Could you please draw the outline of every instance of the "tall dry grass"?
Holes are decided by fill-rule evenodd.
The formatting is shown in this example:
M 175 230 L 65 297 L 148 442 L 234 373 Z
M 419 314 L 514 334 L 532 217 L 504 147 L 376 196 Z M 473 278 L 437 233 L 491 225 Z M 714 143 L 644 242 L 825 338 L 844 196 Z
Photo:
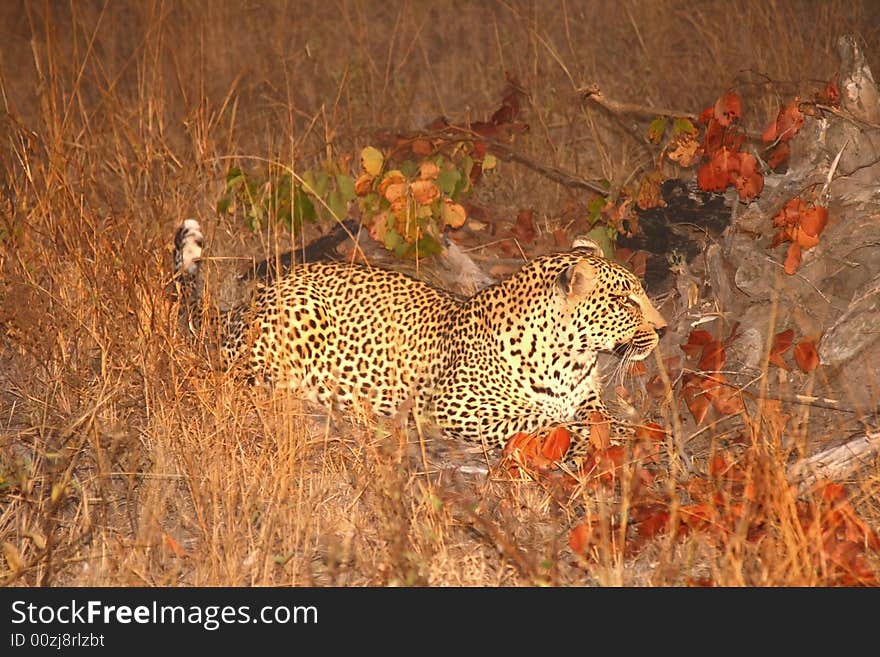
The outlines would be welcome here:
M 528 89 L 530 133 L 519 145 L 536 159 L 592 178 L 625 179 L 641 157 L 605 118 L 579 107 L 574 89 L 590 81 L 621 100 L 698 110 L 731 84 L 769 108 L 775 95 L 806 88 L 834 72 L 833 40 L 846 31 L 860 34 L 877 66 L 877 7 L 873 2 L 497 2 L 298 2 L 292 3 L 156 2 L 7 2 L 0 5 L 0 73 L 3 193 L 0 209 L 0 485 L 0 582 L 21 585 L 359 585 L 680 584 L 707 578 L 719 584 L 823 584 L 829 580 L 813 558 L 816 541 L 790 520 L 793 501 L 783 486 L 772 503 L 774 540 L 756 546 L 738 536 L 720 547 L 699 539 L 657 541 L 635 559 L 624 555 L 622 534 L 607 523 L 615 499 L 586 488 L 564 507 L 541 485 L 478 478 L 463 487 L 427 480 L 406 449 L 416 434 L 315 415 L 288 393 L 245 388 L 216 374 L 176 328 L 174 310 L 162 291 L 169 278 L 169 242 L 175 225 L 189 215 L 204 220 L 214 253 L 270 252 L 290 244 L 290 235 L 247 235 L 240 222 L 212 211 L 227 167 L 250 156 L 283 161 L 296 170 L 366 145 L 377 128 L 415 128 L 438 116 L 480 118 L 493 109 L 507 71 Z M 511 165 L 496 184 L 497 212 L 514 209 L 525 199 L 551 216 L 572 193 Z M 598 517 L 604 539 L 594 561 L 577 560 L 565 545 L 576 520 Z M 768 452 L 766 478 L 783 466 Z

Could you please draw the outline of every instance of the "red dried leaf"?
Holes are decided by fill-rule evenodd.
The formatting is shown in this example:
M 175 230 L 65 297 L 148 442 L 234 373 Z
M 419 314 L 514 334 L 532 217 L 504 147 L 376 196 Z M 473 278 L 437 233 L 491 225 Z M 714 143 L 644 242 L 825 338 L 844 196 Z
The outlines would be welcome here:
M 553 235 L 555 246 L 559 248 L 565 248 L 570 246 L 571 242 L 565 230 L 561 228 L 558 228 L 553 231 Z
M 733 174 L 739 171 L 740 165 L 739 154 L 726 147 L 722 147 L 715 152 L 709 162 L 705 163 L 698 171 L 697 179 L 699 188 L 706 191 L 722 192 L 731 183 Z
M 647 368 L 643 361 L 637 361 L 630 366 L 629 371 L 630 375 L 636 377 L 645 375 L 647 372 Z
M 720 97 L 716 102 L 713 108 L 713 117 L 722 127 L 726 127 L 740 118 L 741 114 L 741 101 L 739 96 L 735 93 L 731 92 L 727 92 Z
M 587 549 L 591 544 L 594 533 L 590 527 L 583 523 L 579 523 L 570 531 L 568 543 L 572 551 L 577 554 L 583 555 Z
M 725 474 L 732 466 L 732 464 L 725 453 L 716 453 L 711 457 L 709 464 L 709 474 L 713 477 L 719 477 Z
M 727 385 L 721 385 L 716 389 L 716 393 L 712 396 L 711 401 L 713 407 L 717 413 L 723 416 L 736 414 L 744 410 L 744 405 L 738 390 Z
M 699 369 L 706 371 L 717 371 L 722 369 L 726 359 L 726 354 L 724 348 L 720 342 L 714 340 L 703 346 L 701 358 L 698 365 Z
M 824 230 L 828 221 L 828 212 L 826 208 L 822 206 L 816 206 L 807 209 L 801 213 L 799 225 L 802 230 L 807 234 L 813 237 L 818 237 Z
M 791 328 L 775 335 L 769 356 L 769 362 L 783 369 L 790 369 L 782 358 L 782 354 L 786 352 L 792 345 L 794 332 Z
M 786 274 L 793 275 L 799 267 L 801 262 L 801 247 L 796 242 L 792 242 L 789 246 L 784 265 L 784 270 Z
M 801 226 L 796 226 L 791 232 L 791 237 L 792 241 L 797 243 L 801 248 L 803 250 L 808 250 L 819 244 L 819 237 L 809 235 L 806 231 L 802 230 Z
M 652 397 L 656 399 L 662 398 L 666 396 L 667 388 L 662 378 L 659 374 L 652 377 L 646 384 L 646 392 Z
M 718 513 L 714 506 L 708 503 L 698 503 L 700 504 L 684 505 L 679 508 L 679 511 L 682 523 L 694 530 L 707 530 L 711 528 L 716 524 Z
M 517 216 L 515 225 L 511 231 L 521 243 L 528 244 L 534 241 L 536 234 L 536 229 L 534 221 L 534 211 L 529 208 L 524 208 L 519 211 Z
M 656 207 L 665 207 L 666 205 L 661 192 L 661 184 L 663 180 L 662 172 L 654 171 L 642 177 L 636 202 L 639 209 L 646 210 Z
M 666 431 L 658 424 L 653 422 L 646 422 L 646 423 L 638 427 L 635 432 L 635 438 L 642 440 L 649 440 L 653 442 L 665 442 L 667 435 Z
M 771 170 L 775 171 L 779 169 L 783 164 L 787 162 L 790 156 L 790 148 L 789 144 L 785 142 L 781 142 L 770 151 L 767 158 L 767 163 Z
M 816 94 L 816 102 L 834 107 L 838 107 L 840 102 L 840 93 L 837 80 L 837 74 L 830 80 L 829 80 L 824 89 Z
M 647 252 L 639 250 L 632 254 L 628 261 L 628 265 L 633 273 L 640 278 L 644 278 L 647 264 Z
M 764 183 L 763 175 L 758 171 L 757 164 L 757 160 L 754 155 L 747 153 L 740 153 L 739 175 L 734 177 L 733 181 L 735 185 L 741 201 L 745 202 L 749 202 L 759 195 L 763 189 Z
M 803 340 L 794 348 L 794 357 L 796 362 L 802 371 L 809 372 L 817 368 L 820 363 L 818 354 L 813 343 L 807 340 Z
M 597 450 L 609 448 L 610 444 L 610 428 L 611 424 L 610 419 L 605 416 L 599 411 L 593 411 L 590 416 L 590 432 L 589 439 L 592 446 Z
M 792 102 L 784 106 L 780 111 L 776 120 L 776 126 L 777 138 L 783 141 L 787 141 L 797 133 L 803 125 L 804 121 L 804 117 L 799 108 L 799 99 L 795 98 Z
M 838 502 L 846 499 L 847 495 L 846 490 L 844 486 L 834 482 L 827 481 L 820 483 L 822 499 L 826 502 L 831 503 Z
M 802 212 L 806 210 L 807 206 L 801 198 L 795 197 L 787 202 L 773 218 L 773 225 L 779 227 L 790 226 L 794 226 L 799 224 Z
M 716 341 L 713 335 L 707 331 L 699 329 L 695 329 L 690 332 L 687 344 L 681 345 L 681 349 L 690 357 L 694 357 L 701 354 L 704 346 Z
M 411 149 L 414 154 L 422 157 L 426 157 L 432 155 L 435 149 L 432 143 L 428 139 L 417 138 L 412 141 L 411 145 Z
M 646 539 L 651 538 L 667 530 L 669 526 L 670 514 L 667 509 L 660 507 L 655 510 L 637 523 L 637 529 L 639 536 Z
M 175 539 L 166 533 L 162 532 L 163 541 L 171 550 L 176 556 L 182 558 L 186 556 L 185 551 Z
M 568 450 L 571 443 L 571 438 L 570 433 L 566 427 L 562 426 L 558 426 L 551 431 L 543 440 L 541 448 L 541 455 L 550 460 L 556 462 L 560 461 Z
M 689 383 L 682 387 L 681 394 L 697 425 L 701 424 L 707 414 L 710 404 L 709 398 L 705 395 L 703 390 L 699 384 Z

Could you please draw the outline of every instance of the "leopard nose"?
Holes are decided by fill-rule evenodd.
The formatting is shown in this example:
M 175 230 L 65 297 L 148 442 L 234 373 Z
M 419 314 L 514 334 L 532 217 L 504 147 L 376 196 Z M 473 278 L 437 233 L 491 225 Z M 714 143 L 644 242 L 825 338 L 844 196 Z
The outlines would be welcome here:
M 667 331 L 667 327 L 665 325 L 660 327 L 656 327 L 654 330 L 655 332 L 661 340 Z

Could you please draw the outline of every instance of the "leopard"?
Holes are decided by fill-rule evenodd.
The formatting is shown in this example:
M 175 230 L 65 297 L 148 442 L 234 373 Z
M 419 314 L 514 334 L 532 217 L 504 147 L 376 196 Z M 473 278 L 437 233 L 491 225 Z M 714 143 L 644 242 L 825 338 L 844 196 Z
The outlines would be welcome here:
M 252 381 L 295 390 L 302 398 L 331 409 L 367 408 L 380 417 L 395 417 L 404 408 L 451 438 L 499 449 L 516 433 L 532 434 L 563 425 L 572 435 L 571 457 L 584 453 L 596 413 L 612 422 L 616 433 L 628 433 L 628 423 L 611 416 L 601 395 L 600 353 L 616 353 L 625 363 L 645 360 L 657 346 L 667 324 L 633 272 L 605 255 L 593 240 L 577 238 L 570 250 L 536 256 L 509 276 L 465 297 L 404 273 L 363 263 L 334 261 L 299 263 L 282 275 L 257 280 L 250 297 L 228 309 L 207 311 L 204 307 L 203 234 L 199 221 L 187 218 L 177 230 L 174 241 L 175 283 L 179 293 L 181 322 L 194 333 L 207 316 L 213 327 L 201 335 L 216 334 L 221 366 Z

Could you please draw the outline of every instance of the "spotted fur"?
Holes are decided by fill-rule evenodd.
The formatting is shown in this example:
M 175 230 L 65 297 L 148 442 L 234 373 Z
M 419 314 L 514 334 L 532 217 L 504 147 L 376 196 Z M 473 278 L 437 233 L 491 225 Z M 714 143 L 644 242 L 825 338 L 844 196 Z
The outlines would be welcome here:
M 593 411 L 608 415 L 600 395 L 601 381 L 597 367 L 598 351 L 622 351 L 628 360 L 642 360 L 656 347 L 665 322 L 631 272 L 604 257 L 594 243 L 582 242 L 570 251 L 537 257 L 510 277 L 465 299 L 398 272 L 336 262 L 301 264 L 275 281 L 259 283 L 250 301 L 220 317 L 221 353 L 225 367 L 247 373 L 250 379 L 298 389 L 307 398 L 320 404 L 347 407 L 364 404 L 380 415 L 391 416 L 411 400 L 414 412 L 435 422 L 450 436 L 500 447 L 513 434 L 563 424 L 581 436 L 588 434 Z M 190 219 L 180 227 L 175 238 L 175 258 L 185 317 L 191 326 L 201 301 L 199 257 L 203 240 L 198 224 Z

